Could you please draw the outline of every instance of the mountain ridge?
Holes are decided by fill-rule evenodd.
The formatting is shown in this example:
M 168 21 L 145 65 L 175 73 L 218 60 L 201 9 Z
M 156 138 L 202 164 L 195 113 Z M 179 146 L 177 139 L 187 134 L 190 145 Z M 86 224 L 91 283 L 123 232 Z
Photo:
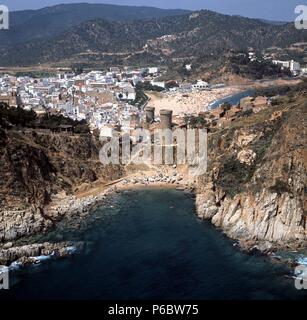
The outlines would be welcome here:
M 96 19 L 84 22 L 52 38 L 44 40 L 36 40 L 31 42 L 0 50 L 1 65 L 31 65 L 39 63 L 50 63 L 59 62 L 67 59 L 72 63 L 85 63 L 108 60 L 113 63 L 131 60 L 138 60 L 158 63 L 171 59 L 182 59 L 195 56 L 199 57 L 210 54 L 218 55 L 229 50 L 246 50 L 249 46 L 259 50 L 273 46 L 285 47 L 295 42 L 307 41 L 307 31 L 296 30 L 293 24 L 277 25 L 270 25 L 256 19 L 244 18 L 216 13 L 208 10 L 201 10 L 189 14 L 142 20 L 122 21 L 111 21 Z
M 147 19 L 188 13 L 191 11 L 180 9 L 161 9 L 153 7 L 141 6 L 126 6 L 107 4 L 98 4 L 78 3 L 76 4 L 62 4 L 43 8 L 36 10 L 30 10 L 14 11 L 10 13 L 10 30 L 0 33 L 0 46 L 14 45 L 43 38 L 55 36 L 65 31 L 86 21 L 99 18 L 110 21 L 126 21 L 138 19 Z

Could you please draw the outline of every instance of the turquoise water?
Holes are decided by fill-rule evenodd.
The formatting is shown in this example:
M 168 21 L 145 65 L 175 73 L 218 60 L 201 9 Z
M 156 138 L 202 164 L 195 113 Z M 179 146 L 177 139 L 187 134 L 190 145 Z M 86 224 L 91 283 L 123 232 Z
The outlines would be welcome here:
M 25 270 L 20 274 L 14 274 L 12 281 L 14 284 L 11 290 L 0 292 L 0 297 L 7 299 L 161 299 L 289 299 L 304 298 L 303 293 L 295 290 L 293 280 L 285 277 L 289 270 L 284 266 L 269 263 L 266 258 L 246 255 L 235 249 L 232 242 L 208 223 L 199 220 L 195 215 L 194 200 L 182 192 L 175 190 L 139 190 L 126 192 L 112 196 L 108 205 L 95 211 L 85 220 L 80 220 L 78 227 L 68 226 L 66 222 L 61 223 L 57 229 L 41 240 L 57 241 L 61 240 L 84 241 L 88 244 L 86 250 L 78 255 L 67 259 L 54 261 Z

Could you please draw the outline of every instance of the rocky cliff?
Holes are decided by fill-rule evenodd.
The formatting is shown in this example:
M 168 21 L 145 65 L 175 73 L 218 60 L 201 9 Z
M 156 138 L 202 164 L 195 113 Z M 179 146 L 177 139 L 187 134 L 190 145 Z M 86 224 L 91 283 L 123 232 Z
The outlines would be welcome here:
M 305 199 L 306 187 L 306 136 L 305 132 L 307 85 L 298 91 L 278 100 L 278 103 L 255 114 L 242 114 L 230 122 L 225 122 L 224 126 L 213 129 L 209 135 L 208 170 L 206 174 L 198 178 L 196 186 L 196 203 L 198 215 L 202 218 L 209 220 L 216 226 L 222 229 L 229 237 L 240 240 L 242 247 L 251 248 L 255 246 L 262 250 L 288 246 L 295 247 L 306 244 L 307 233 L 306 218 L 307 203 Z M 68 212 L 72 211 L 78 213 L 88 211 L 92 204 L 102 199 L 93 197 L 83 202 L 72 196 L 78 186 L 96 181 L 106 184 L 121 177 L 123 168 L 115 166 L 103 166 L 98 159 L 100 143 L 90 134 L 78 135 L 55 134 L 47 131 L 27 129 L 19 130 L 4 130 L 0 128 L 0 243 L 13 240 L 23 236 L 47 230 Z M 65 205 L 59 209 L 52 205 L 64 199 Z
M 277 105 L 250 116 L 237 119 L 231 123 L 229 127 L 217 130 L 209 136 L 209 160 L 207 174 L 199 178 L 197 190 L 197 206 L 198 214 L 201 218 L 210 220 L 214 225 L 222 229 L 229 237 L 240 240 L 242 247 L 250 248 L 256 246 L 261 250 L 266 250 L 280 246 L 284 247 L 289 246 L 297 247 L 305 243 L 307 238 L 306 211 L 307 206 L 305 198 L 306 188 L 306 99 L 307 95 L 304 91 L 297 93 L 296 97 L 286 97 Z
M 108 182 L 118 178 L 121 174 L 120 168 L 112 166 L 103 166 L 98 159 L 100 144 L 93 136 L 88 134 L 82 135 L 55 134 L 48 131 L 43 131 L 28 129 L 18 130 L 6 130 L 0 129 L 0 206 L 0 241 L 12 240 L 22 236 L 45 230 L 53 225 L 54 221 L 45 214 L 45 208 L 51 201 L 54 196 L 60 194 L 68 195 L 73 194 L 75 188 L 84 183 L 88 183 L 98 180 Z

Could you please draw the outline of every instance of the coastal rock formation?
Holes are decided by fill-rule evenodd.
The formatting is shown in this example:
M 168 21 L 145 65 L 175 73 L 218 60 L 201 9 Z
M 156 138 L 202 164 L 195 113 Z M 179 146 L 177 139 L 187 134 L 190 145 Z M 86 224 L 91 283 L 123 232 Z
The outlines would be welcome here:
M 33 244 L 21 246 L 14 247 L 7 249 L 0 250 L 0 265 L 5 265 L 7 266 L 13 263 L 19 263 L 23 265 L 30 264 L 35 264 L 41 261 L 50 257 L 60 258 L 68 256 L 74 253 L 83 249 L 84 243 L 79 242 L 77 243 L 50 243 L 46 242 L 41 244 Z
M 230 237 L 234 239 L 244 240 L 252 240 L 255 244 L 262 241 L 266 241 L 271 244 L 299 244 L 306 240 L 307 234 L 305 225 L 304 214 L 300 201 L 285 194 L 280 196 L 276 193 L 271 193 L 265 190 L 260 194 L 253 194 L 243 193 L 238 195 L 233 198 L 227 197 L 222 201 L 221 205 L 215 202 L 208 202 L 208 198 L 207 194 L 202 194 L 197 197 L 198 213 L 201 218 L 206 219 L 210 219 L 213 224 L 221 229 Z
M 301 118 L 306 115 L 306 98 L 304 94 L 296 103 L 287 103 L 262 111 L 256 115 L 234 121 L 230 127 L 218 130 L 209 136 L 209 169 L 207 174 L 199 178 L 196 203 L 199 217 L 210 221 L 216 226 L 220 228 L 231 238 L 240 240 L 242 247 L 251 247 L 257 244 L 262 251 L 270 248 L 287 246 L 296 247 L 306 244 L 307 236 L 305 186 L 307 176 L 306 165 L 306 141 L 304 123 Z M 272 117 L 273 112 L 279 116 Z
M 256 153 L 251 150 L 250 150 L 246 149 L 248 150 L 243 150 L 238 153 L 238 160 L 242 163 L 246 163 L 244 164 L 251 165 L 256 159 Z
M 0 139 L 0 233 L 0 242 L 9 241 L 28 235 L 47 230 L 66 213 L 77 208 L 82 212 L 84 207 L 89 207 L 86 203 L 76 201 L 76 199 L 71 200 L 68 196 L 73 194 L 75 188 L 83 183 L 90 183 L 97 180 L 108 182 L 119 178 L 122 173 L 121 168 L 117 166 L 103 166 L 99 160 L 100 142 L 90 135 L 77 135 L 55 134 L 47 130 L 41 130 L 23 129 L 19 131 L 15 130 L 1 130 Z M 50 203 L 59 200 L 52 198 L 58 194 L 63 194 L 67 199 L 67 206 L 58 211 L 51 214 L 46 209 Z
M 286 98 L 284 102 L 248 116 L 243 114 L 226 126 L 211 128 L 208 144 L 208 169 L 206 174 L 199 177 L 196 184 L 175 165 L 164 172 L 154 168 L 154 173 L 143 175 L 122 177 L 124 170 L 121 166 L 104 166 L 99 162 L 98 155 L 100 144 L 92 135 L 81 135 L 54 134 L 50 132 L 26 129 L 20 130 L 0 130 L 0 176 L 4 178 L 0 180 L 0 243 L 6 243 L 0 250 L 9 253 L 11 242 L 21 237 L 45 231 L 64 217 L 82 217 L 97 205 L 101 205 L 109 192 L 117 191 L 117 186 L 127 187 L 131 185 L 144 187 L 150 184 L 166 184 L 185 189 L 196 188 L 196 206 L 199 217 L 208 220 L 221 229 L 231 238 L 238 239 L 243 247 L 252 248 L 256 245 L 261 250 L 287 246 L 297 247 L 306 243 L 307 234 L 306 215 L 306 143 L 304 118 L 306 114 L 306 91 L 301 91 L 296 97 Z M 87 187 L 96 184 L 94 194 L 88 193 Z M 84 196 L 78 197 L 74 194 L 77 190 Z M 109 187 L 102 190 L 101 185 Z
M 1 210 L 0 215 L 0 242 L 13 240 L 22 236 L 30 234 L 34 234 L 43 231 L 52 226 L 52 221 L 48 219 L 43 215 L 42 210 L 33 208 L 22 210 Z

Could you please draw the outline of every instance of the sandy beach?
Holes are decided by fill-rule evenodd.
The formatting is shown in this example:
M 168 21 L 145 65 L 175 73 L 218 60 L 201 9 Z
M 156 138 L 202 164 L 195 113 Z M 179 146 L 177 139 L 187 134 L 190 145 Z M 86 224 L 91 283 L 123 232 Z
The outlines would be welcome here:
M 170 169 L 171 168 L 165 168 L 161 170 L 149 170 L 144 172 L 140 172 L 129 174 L 122 178 L 111 182 L 106 184 L 98 181 L 90 185 L 86 185 L 82 186 L 75 190 L 74 196 L 78 199 L 84 199 L 93 197 L 98 196 L 105 196 L 109 194 L 117 191 L 121 191 L 134 189 L 157 188 L 187 188 L 192 185 L 193 185 L 193 181 L 189 180 L 187 168 L 184 166 Z
M 148 106 L 155 107 L 157 115 L 161 109 L 167 109 L 172 110 L 174 115 L 178 115 L 182 113 L 186 113 L 197 114 L 201 112 L 207 111 L 207 107 L 214 101 L 225 98 L 250 89 L 256 89 L 274 86 L 293 85 L 297 84 L 302 80 L 275 79 L 277 80 L 269 80 L 260 82 L 252 81 L 246 84 L 235 85 L 203 91 L 196 91 L 188 93 L 170 92 L 165 93 L 153 92 L 146 92 L 146 94 L 150 99 Z
M 146 94 L 150 99 L 148 106 L 155 107 L 157 114 L 159 113 L 161 109 L 167 109 L 172 110 L 174 115 L 178 115 L 182 113 L 192 113 L 197 114 L 200 112 L 206 111 L 206 108 L 208 105 L 216 100 L 235 94 L 243 90 L 237 87 L 227 87 L 225 88 L 212 89 L 211 91 L 197 91 L 189 93 L 168 93 L 146 92 Z

